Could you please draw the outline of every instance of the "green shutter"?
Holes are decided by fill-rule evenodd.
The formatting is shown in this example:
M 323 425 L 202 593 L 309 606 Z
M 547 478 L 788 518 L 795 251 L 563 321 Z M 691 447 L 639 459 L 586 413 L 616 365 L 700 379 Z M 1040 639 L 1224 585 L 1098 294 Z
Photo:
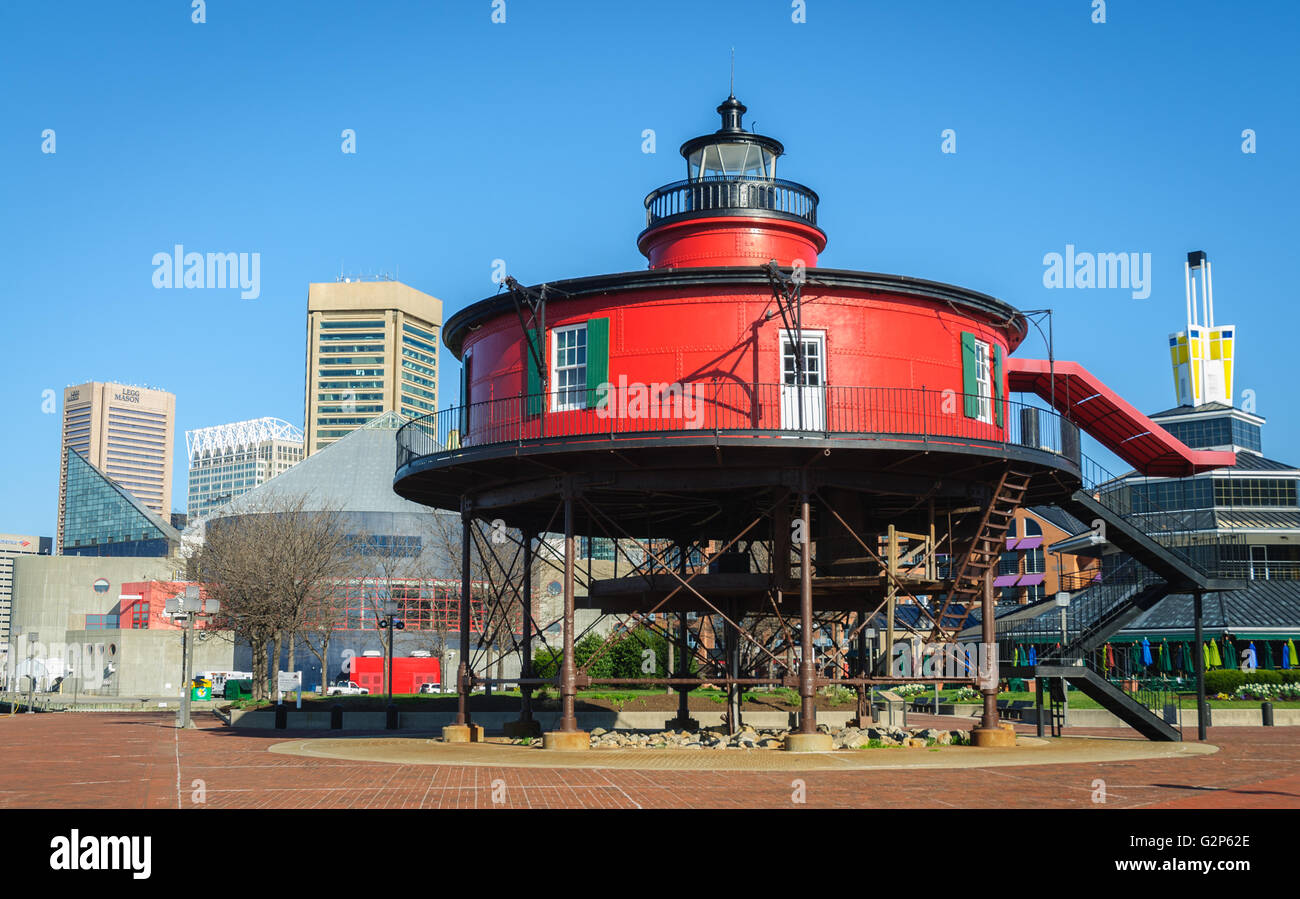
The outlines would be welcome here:
M 998 427 L 1003 427 L 1004 421 L 1003 358 L 1002 351 L 1000 345 L 993 344 L 993 369 L 995 412 L 995 422 Z
M 542 381 L 541 374 L 538 370 L 537 358 L 527 344 L 523 349 L 523 362 L 526 372 L 526 415 L 540 415 L 544 407 L 544 398 L 542 394 Z M 526 332 L 527 338 L 533 348 L 541 348 L 544 344 L 543 336 L 539 329 L 533 329 Z M 541 357 L 544 365 L 548 354 L 542 353 Z
M 587 408 L 594 408 L 605 393 L 598 388 L 609 380 L 609 340 L 610 320 L 606 318 L 587 319 L 587 328 L 586 343 L 587 347 L 586 362 Z
M 458 429 L 462 435 L 466 432 L 468 425 L 468 408 L 469 386 L 468 382 L 470 377 L 469 364 L 470 356 L 465 354 L 460 375 L 460 392 L 459 403 L 460 407 Z
M 978 418 L 979 414 L 978 389 L 975 347 L 975 338 L 973 334 L 968 332 L 961 332 L 962 370 L 964 401 L 964 415 L 969 418 Z

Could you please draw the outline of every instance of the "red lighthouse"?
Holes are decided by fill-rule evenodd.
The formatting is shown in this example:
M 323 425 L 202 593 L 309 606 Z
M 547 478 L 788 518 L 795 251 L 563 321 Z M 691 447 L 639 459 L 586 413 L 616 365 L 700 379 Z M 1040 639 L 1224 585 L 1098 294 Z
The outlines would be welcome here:
M 979 683 L 986 693 L 986 718 L 978 739 L 996 742 L 996 635 L 991 614 L 982 614 L 975 658 L 949 651 L 974 612 L 992 608 L 992 580 L 1009 521 L 1020 504 L 1057 503 L 1111 523 L 1115 541 L 1168 575 L 1213 585 L 1119 510 L 1100 507 L 1086 483 L 1078 430 L 1088 431 L 1141 470 L 1176 475 L 1231 462 L 1231 455 L 1190 451 L 1074 363 L 1011 359 L 1029 328 L 1025 316 L 1003 300 L 960 287 L 915 278 L 817 266 L 828 237 L 817 225 L 818 194 L 804 185 L 776 177 L 782 142 L 743 129 L 744 106 L 733 95 L 718 106 L 722 128 L 682 144 L 688 177 L 654 190 L 645 198 L 646 226 L 636 241 L 650 268 L 526 286 L 507 280 L 508 291 L 467 306 L 446 322 L 444 342 L 463 363 L 462 399 L 455 408 L 414 421 L 399 432 L 395 491 L 409 499 L 464 514 L 463 549 L 496 552 L 476 535 L 476 522 L 500 521 L 516 531 L 526 573 L 542 533 L 564 534 L 565 660 L 558 678 L 563 714 L 547 745 L 586 746 L 573 712 L 576 687 L 597 682 L 572 661 L 578 539 L 607 538 L 625 557 L 623 574 L 591 580 L 585 602 L 602 613 L 649 621 L 678 646 L 678 671 L 664 681 L 682 690 L 678 722 L 687 722 L 686 690 L 708 680 L 731 691 L 731 724 L 738 722 L 738 692 L 750 684 L 788 683 L 802 694 L 800 728 L 789 748 L 820 748 L 813 694 L 831 676 L 863 693 L 870 684 L 908 680 Z M 447 736 L 471 739 L 468 691 L 489 680 L 462 663 L 460 723 Z M 685 664 L 706 624 L 716 628 L 722 659 L 701 656 L 697 674 Z M 531 639 L 525 631 L 522 728 L 531 724 Z

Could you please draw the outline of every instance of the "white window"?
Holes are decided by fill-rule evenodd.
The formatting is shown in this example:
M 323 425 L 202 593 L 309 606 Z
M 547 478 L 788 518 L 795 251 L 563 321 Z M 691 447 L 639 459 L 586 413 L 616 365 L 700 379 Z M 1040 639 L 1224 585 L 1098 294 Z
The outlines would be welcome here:
M 563 411 L 585 409 L 587 404 L 587 330 L 585 324 L 555 329 L 552 333 L 552 364 L 551 373 L 552 411 Z
M 974 344 L 975 348 L 975 373 L 978 402 L 978 420 L 988 423 L 992 422 L 992 392 L 991 353 L 989 344 L 977 340 Z

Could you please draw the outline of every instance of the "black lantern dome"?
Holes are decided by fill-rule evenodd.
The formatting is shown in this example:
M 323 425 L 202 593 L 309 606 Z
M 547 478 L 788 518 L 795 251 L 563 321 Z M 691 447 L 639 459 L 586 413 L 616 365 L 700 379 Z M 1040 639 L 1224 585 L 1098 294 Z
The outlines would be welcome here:
M 776 176 L 776 159 L 785 152 L 783 145 L 776 139 L 746 131 L 742 124 L 742 118 L 747 109 L 733 94 L 716 108 L 722 119 L 722 127 L 714 133 L 693 138 L 682 144 L 680 151 L 688 164 L 688 181 L 759 179 L 774 180 Z

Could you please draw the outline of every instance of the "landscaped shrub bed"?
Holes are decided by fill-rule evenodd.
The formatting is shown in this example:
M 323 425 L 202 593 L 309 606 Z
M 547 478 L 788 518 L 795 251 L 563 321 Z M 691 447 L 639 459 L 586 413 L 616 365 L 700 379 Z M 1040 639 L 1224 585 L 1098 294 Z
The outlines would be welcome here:
M 1206 693 L 1210 695 L 1223 694 L 1233 695 L 1241 687 L 1247 684 L 1265 684 L 1269 685 L 1300 684 L 1300 670 L 1265 670 L 1245 671 L 1233 669 L 1225 669 L 1205 672 Z

